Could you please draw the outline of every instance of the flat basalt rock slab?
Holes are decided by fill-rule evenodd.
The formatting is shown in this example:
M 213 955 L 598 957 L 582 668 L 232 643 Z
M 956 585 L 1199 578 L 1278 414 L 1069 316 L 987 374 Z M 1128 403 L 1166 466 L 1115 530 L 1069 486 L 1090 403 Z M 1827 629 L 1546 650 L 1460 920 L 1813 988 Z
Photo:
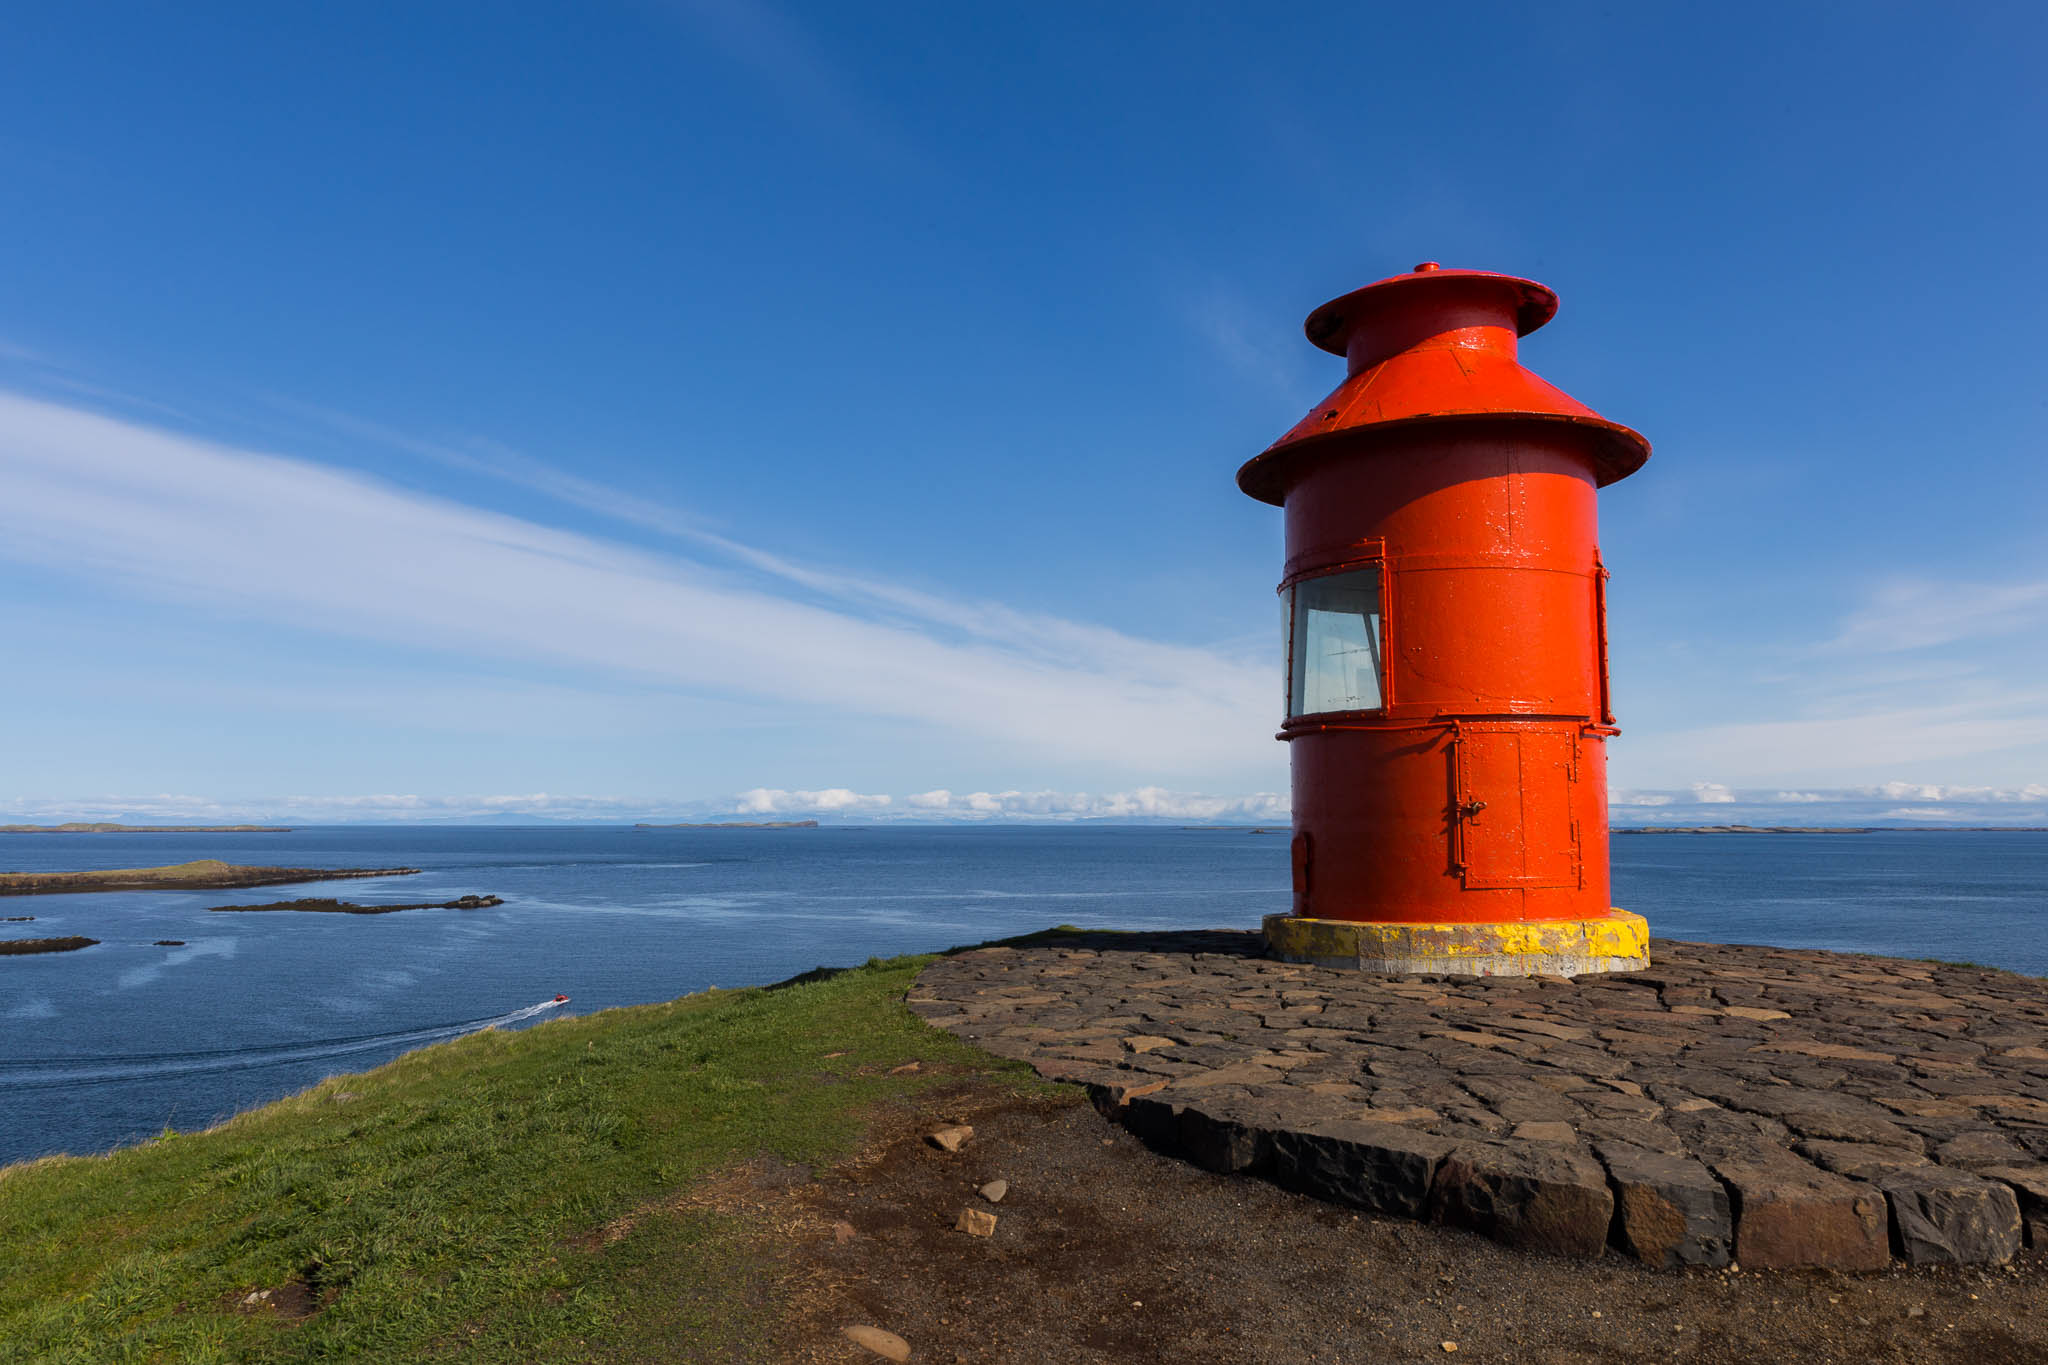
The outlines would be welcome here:
M 1653 941 L 1651 970 L 1585 978 L 1390 978 L 1267 960 L 1256 932 L 1064 934 L 946 956 L 924 971 L 907 1003 L 930 1023 L 1056 1079 L 1087 1086 L 1098 1107 L 1147 1142 L 1220 1172 L 1256 1175 L 1342 1205 L 1470 1228 L 1515 1247 L 1582 1258 L 1613 1250 L 1650 1266 L 1876 1269 L 1891 1263 L 2001 1265 L 2021 1245 L 2048 1245 L 2048 982 L 1993 970 L 1802 950 Z
M 1275 1177 L 1280 1184 L 1318 1197 L 1389 1215 L 1417 1218 L 1425 1216 L 1440 1165 L 1456 1146 L 1451 1140 L 1395 1123 L 1341 1118 L 1314 1123 L 1274 1133 Z
M 1734 1225 L 1728 1191 L 1706 1166 L 1695 1159 L 1616 1144 L 1598 1148 L 1616 1197 L 1615 1241 L 1621 1250 L 1647 1265 L 1666 1269 L 1682 1266 L 1722 1267 L 1731 1262 Z
M 1710 1169 L 1731 1190 L 1737 1222 L 1735 1256 L 1748 1268 L 1783 1270 L 1822 1266 L 1836 1269 L 1865 1271 L 1882 1269 L 1890 1262 L 1885 1196 L 1870 1185 L 1826 1172 L 1787 1150 L 1760 1148 L 1710 1161 Z
M 1515 1144 L 1467 1144 L 1454 1147 L 1437 1167 L 1431 1189 L 1430 1212 L 1433 1220 L 1483 1233 L 1508 1245 L 1565 1256 L 1588 1258 L 1601 1255 L 1612 1220 L 1614 1201 L 1603 1166 L 1587 1154 L 1538 1143 Z
M 1937 1166 L 1900 1168 L 1879 1181 L 1891 1208 L 1893 1240 L 1911 1265 L 2000 1265 L 2011 1259 L 2022 1243 L 2022 1220 L 2014 1190 L 2005 1184 Z

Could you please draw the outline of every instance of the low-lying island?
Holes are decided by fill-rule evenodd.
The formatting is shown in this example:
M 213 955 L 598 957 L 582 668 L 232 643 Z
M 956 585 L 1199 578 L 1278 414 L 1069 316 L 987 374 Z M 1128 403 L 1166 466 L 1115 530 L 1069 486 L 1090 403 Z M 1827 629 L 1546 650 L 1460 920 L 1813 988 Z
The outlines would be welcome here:
M 324 869 L 236 865 L 209 859 L 156 867 L 55 872 L 0 873 L 0 896 L 120 891 L 233 889 L 303 882 L 415 875 L 422 869 L 406 867 L 377 869 Z

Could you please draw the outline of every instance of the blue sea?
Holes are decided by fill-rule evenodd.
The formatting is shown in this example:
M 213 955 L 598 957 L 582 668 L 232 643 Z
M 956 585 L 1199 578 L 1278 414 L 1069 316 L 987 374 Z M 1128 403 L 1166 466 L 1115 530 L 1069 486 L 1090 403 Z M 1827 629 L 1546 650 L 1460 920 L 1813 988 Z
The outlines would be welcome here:
M 1062 923 L 1108 927 L 1251 927 L 1288 904 L 1287 833 L 1092 826 L 650 830 L 623 828 L 326 827 L 274 835 L 0 835 L 0 871 L 152 866 L 208 857 L 249 864 L 325 867 L 421 867 L 423 875 L 221 892 L 139 892 L 0 898 L 0 915 L 34 914 L 34 923 L 0 924 L 0 938 L 84 935 L 102 942 L 81 952 L 0 959 L 0 1163 L 55 1152 L 97 1152 L 175 1127 L 184 1130 L 489 1022 L 510 1028 L 557 1012 L 540 1005 L 563 992 L 576 1013 L 785 978 L 811 968 L 1000 937 Z M 1659 936 L 1970 960 L 2048 976 L 2048 833 L 1883 832 L 1858 835 L 1618 835 L 1614 841 L 1615 903 L 1647 915 Z M 208 906 L 326 895 L 361 902 L 441 901 L 472 893 L 503 896 L 504 906 L 474 911 L 421 910 L 380 916 L 208 913 Z

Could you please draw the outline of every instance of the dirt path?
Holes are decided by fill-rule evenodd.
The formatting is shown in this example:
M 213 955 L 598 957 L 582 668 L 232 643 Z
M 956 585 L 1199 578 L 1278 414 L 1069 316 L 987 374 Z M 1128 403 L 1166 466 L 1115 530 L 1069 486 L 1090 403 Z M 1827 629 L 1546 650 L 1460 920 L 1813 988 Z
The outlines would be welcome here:
M 1588 1264 L 1515 1253 L 1468 1233 L 1357 1214 L 1249 1178 L 1217 1176 L 1151 1151 L 1074 1099 L 1026 1100 L 968 1079 L 890 1121 L 859 1161 L 764 1194 L 791 1205 L 779 1254 L 800 1306 L 766 1359 L 867 1363 L 881 1359 L 845 1339 L 843 1326 L 868 1323 L 904 1337 L 916 1362 L 1386 1362 L 1464 1360 L 1563 1365 L 1567 1362 L 1967 1362 L 1971 1365 L 2048 1361 L 2048 1265 L 2031 1253 L 2005 1269 L 1872 1274 L 1711 1272 L 1651 1273 L 1614 1258 Z M 954 1155 L 933 1148 L 922 1136 L 948 1120 L 972 1124 L 976 1134 Z M 971 1206 L 997 1214 L 997 1229 L 986 1239 L 953 1230 L 960 1211 Z M 1011 1189 L 997 1206 L 978 1198 L 977 1187 L 1001 1178 Z

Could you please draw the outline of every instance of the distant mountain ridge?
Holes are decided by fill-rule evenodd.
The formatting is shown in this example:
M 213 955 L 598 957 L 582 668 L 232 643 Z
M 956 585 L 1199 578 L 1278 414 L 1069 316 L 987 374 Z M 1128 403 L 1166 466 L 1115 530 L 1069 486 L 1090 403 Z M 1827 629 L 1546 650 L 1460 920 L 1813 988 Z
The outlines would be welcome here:
M 2048 832 L 2048 828 L 2032 826 L 1757 826 L 1738 824 L 1691 826 L 1614 826 L 1613 834 L 1703 834 L 1726 833 L 1810 834 L 1857 834 L 1911 832 L 1942 833 L 1965 832 Z
M 0 826 L 0 833 L 237 833 L 252 832 L 281 833 L 293 832 L 294 827 L 281 827 L 254 825 L 172 826 L 138 826 L 114 823 L 69 822 L 55 825 L 40 825 L 24 824 Z
M 672 829 L 788 829 L 817 828 L 821 822 L 813 819 L 790 821 L 683 823 L 658 824 L 654 823 L 637 823 L 632 827 L 637 830 Z

